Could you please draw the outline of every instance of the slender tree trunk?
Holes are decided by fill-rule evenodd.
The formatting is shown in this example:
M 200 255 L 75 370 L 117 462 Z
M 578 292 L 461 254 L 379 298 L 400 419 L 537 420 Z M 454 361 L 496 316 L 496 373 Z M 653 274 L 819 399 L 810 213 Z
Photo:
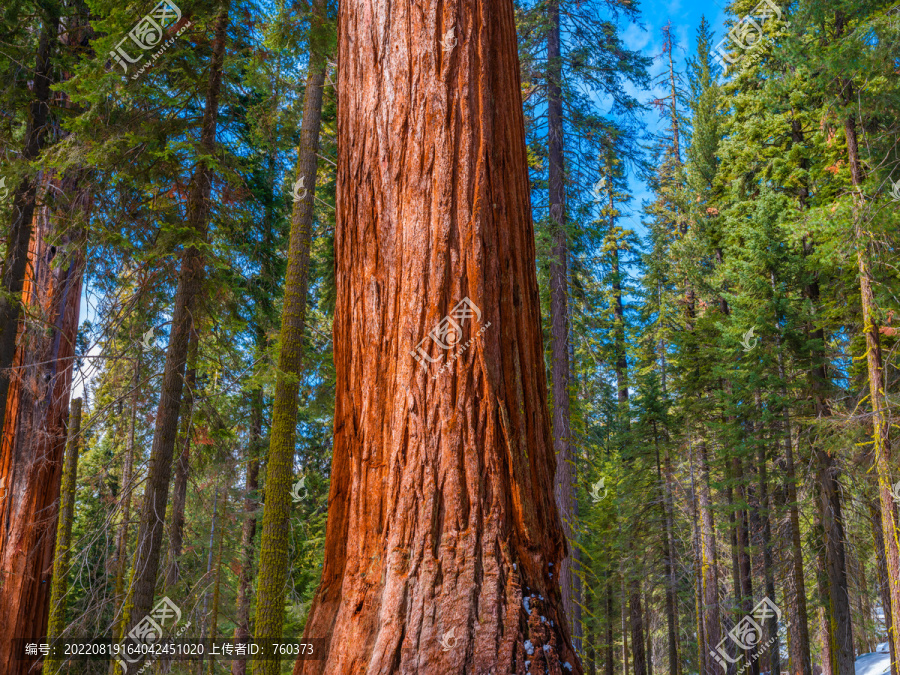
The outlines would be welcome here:
M 884 607 L 885 613 L 891 612 L 893 629 L 888 638 L 896 652 L 900 653 L 900 548 L 894 499 L 891 492 L 891 466 L 898 462 L 893 458 L 889 435 L 890 427 L 880 335 L 870 262 L 870 249 L 869 240 L 862 227 L 863 203 L 860 194 L 863 178 L 862 166 L 860 160 L 855 117 L 851 112 L 844 121 L 852 183 L 857 193 L 857 207 L 854 211 L 854 235 L 856 242 L 863 324 L 866 342 L 866 350 L 870 403 L 872 410 L 874 464 L 879 498 L 881 503 L 882 531 L 888 575 L 888 586 L 891 600 L 890 607 Z M 846 104 L 853 100 L 853 87 L 851 81 L 844 81 L 844 96 Z
M 185 377 L 185 389 L 181 406 L 177 447 L 181 448 L 176 465 L 172 496 L 172 514 L 169 530 L 169 541 L 165 580 L 165 586 L 167 593 L 174 588 L 180 577 L 179 560 L 182 553 L 187 491 L 190 469 L 190 454 L 192 438 L 192 425 L 194 402 L 194 391 L 196 384 L 196 366 L 199 347 L 199 335 L 195 325 L 191 331 L 189 339 L 188 356 Z
M 611 574 L 609 572 L 606 584 L 606 643 L 605 666 L 605 675 L 614 675 L 615 666 L 614 647 L 614 631 L 613 627 L 614 613 L 614 602 L 612 584 L 609 578 Z
M 72 195 L 72 205 L 65 210 L 43 205 L 35 211 L 27 269 L 22 295 L 28 310 L 15 357 L 17 375 L 10 383 L 3 434 L 0 440 L 0 483 L 5 489 L 0 498 L 0 615 L 8 630 L 0 630 L 0 671 L 6 675 L 24 673 L 30 662 L 16 659 L 12 641 L 16 639 L 42 643 L 46 636 L 60 481 L 62 473 L 84 262 L 82 233 L 75 221 L 89 210 L 90 196 L 78 187 L 80 173 L 52 181 L 63 194 Z
M 633 673 L 637 675 L 647 675 L 647 665 L 644 640 L 643 617 L 641 602 L 641 586 L 638 578 L 633 574 L 629 583 L 630 593 L 629 603 L 632 645 L 634 666 Z
M 701 440 L 698 445 L 700 463 L 699 494 L 701 536 L 701 578 L 704 620 L 703 619 L 705 641 L 702 650 L 707 669 L 703 675 L 718 675 L 719 668 L 714 659 L 705 658 L 710 652 L 715 653 L 720 639 L 720 619 L 719 615 L 717 559 L 715 543 L 715 532 L 709 485 L 710 476 L 706 442 Z
M 785 465 L 785 488 L 788 504 L 790 540 L 786 592 L 789 665 L 791 675 L 812 675 L 805 580 L 804 579 L 802 545 L 799 521 L 799 511 L 796 472 L 793 455 L 793 445 L 789 410 L 787 404 L 782 404 L 782 433 L 784 441 Z M 779 331 L 775 336 L 782 401 L 788 401 L 786 384 L 787 380 L 782 349 L 782 337 Z M 770 282 L 774 294 L 776 289 L 774 273 L 770 273 Z M 776 324 L 779 324 L 780 317 L 776 317 Z M 799 133 L 799 124 L 794 131 Z
M 302 363 L 311 239 L 323 94 L 327 64 L 326 55 L 322 45 L 316 42 L 311 45 L 296 173 L 304 186 L 301 198 L 295 202 L 291 226 L 281 325 L 281 343 L 273 408 L 273 417 L 265 476 L 265 498 L 263 511 L 254 635 L 259 639 L 281 640 L 284 617 L 284 589 L 288 572 L 287 528 L 291 507 L 291 489 L 297 418 L 297 405 Z M 279 671 L 278 661 L 254 661 L 253 668 L 254 675 L 276 675 Z M 314 14 L 318 29 L 324 24 L 326 7 L 324 0 L 315 0 Z
M 138 352 L 133 371 L 131 409 L 128 437 L 122 475 L 121 490 L 119 497 L 123 499 L 121 519 L 116 538 L 114 598 L 114 619 L 111 632 L 114 640 L 121 641 L 124 629 L 124 617 L 122 613 L 124 604 L 125 578 L 127 567 L 127 547 L 133 497 L 133 469 L 135 450 L 135 440 L 137 408 L 140 397 L 140 379 L 142 355 L 142 348 L 139 341 Z M 114 661 L 110 661 L 110 673 L 114 672 Z
M 829 586 L 825 547 L 816 547 L 816 564 L 818 588 L 821 601 L 819 616 L 819 635 L 821 650 L 823 673 L 829 675 L 837 675 L 832 668 L 835 661 L 835 644 L 832 638 L 831 619 L 833 615 L 832 602 Z M 825 537 L 823 530 L 821 511 L 817 511 L 813 527 L 816 541 L 824 541 Z
M 224 527 L 221 523 L 219 527 L 217 548 L 215 565 L 216 573 L 213 596 L 212 610 L 209 625 L 209 629 L 207 637 L 212 640 L 216 640 L 217 634 L 218 620 L 220 601 L 220 592 L 222 572 L 223 535 Z M 214 675 L 215 669 L 215 658 L 211 656 L 208 666 L 208 675 Z M 227 513 L 227 488 L 226 488 L 222 507 L 223 519 Z
M 621 627 L 623 644 L 622 645 L 622 657 L 623 675 L 630 675 L 629 658 L 629 627 L 626 619 L 629 615 L 627 604 L 628 594 L 626 591 L 626 584 L 624 574 L 621 577 Z
M 757 461 L 759 474 L 758 478 L 759 484 L 758 517 L 761 521 L 760 531 L 762 547 L 764 581 L 766 590 L 766 596 L 773 602 L 777 604 L 773 569 L 774 565 L 772 556 L 770 511 L 769 507 L 766 441 L 761 438 L 759 442 Z M 780 640 L 778 636 L 778 626 L 777 619 L 773 613 L 767 620 L 766 630 L 768 639 L 776 638 L 768 650 L 769 665 L 766 671 L 773 675 L 781 675 L 780 650 Z M 762 415 L 762 406 L 761 397 L 757 391 L 757 404 L 760 415 Z M 760 432 L 763 430 L 759 425 Z
M 887 608 L 890 604 L 890 595 L 882 526 L 882 520 L 879 508 L 879 503 L 870 498 L 866 498 L 872 529 L 879 586 L 879 592 L 883 608 Z M 891 675 L 898 675 L 897 653 L 893 642 L 889 638 L 888 643 L 891 656 Z M 893 620 L 890 612 L 884 610 L 886 632 L 890 637 L 893 627 Z
M 250 635 L 250 588 L 252 581 L 254 550 L 253 542 L 256 533 L 258 501 L 257 497 L 260 447 L 262 442 L 263 410 L 263 392 L 261 388 L 253 390 L 251 406 L 251 424 L 244 501 L 244 515 L 241 540 L 241 563 L 238 581 L 238 589 L 234 639 L 235 643 L 247 642 Z M 236 660 L 232 662 L 232 675 L 246 675 L 246 661 Z
M 567 542 L 574 539 L 576 468 L 571 446 L 569 386 L 569 361 L 566 202 L 562 86 L 562 67 L 559 0 L 549 0 L 548 8 L 547 69 L 548 160 L 549 214 L 553 246 L 551 251 L 549 289 L 551 321 L 551 364 L 553 395 L 553 433 L 557 464 L 555 496 Z M 577 549 L 570 547 L 570 555 L 561 562 L 560 581 L 564 610 L 572 628 L 573 644 L 576 650 L 581 650 L 581 625 L 580 597 L 578 579 Z
M 732 461 L 734 477 L 736 482 L 736 499 L 740 501 L 736 514 L 738 567 L 741 591 L 740 598 L 740 616 L 746 616 L 751 614 L 753 603 L 752 575 L 750 549 L 749 518 L 747 506 L 749 502 L 744 476 L 743 461 L 741 457 L 734 457 Z M 753 649 L 743 652 L 751 675 L 759 675 L 759 661 L 752 658 Z
M 20 183 L 14 194 L 12 212 L 13 216 L 6 243 L 6 257 L 3 261 L 0 291 L 0 436 L 5 436 L 7 419 L 6 411 L 13 372 L 12 368 L 16 353 L 16 341 L 21 328 L 19 320 L 24 299 L 23 291 L 26 278 L 30 244 L 33 232 L 33 223 L 40 180 L 38 176 L 27 175 Z M 41 5 L 42 22 L 38 45 L 25 142 L 21 158 L 28 163 L 38 158 L 47 141 L 51 124 L 49 116 L 53 65 L 52 56 L 59 42 L 60 4 L 49 2 Z
M 666 615 L 667 620 L 669 675 L 678 675 L 678 641 L 676 624 L 677 606 L 677 589 L 675 581 L 672 553 L 673 545 L 671 538 L 672 525 L 670 517 L 670 496 L 668 486 L 669 477 L 668 470 L 664 479 L 660 461 L 658 437 L 656 433 L 656 425 L 654 421 L 654 435 L 657 471 L 657 478 L 661 494 L 661 506 L 665 529 L 662 539 L 664 574 L 666 582 L 665 591 Z
M 204 271 L 202 247 L 207 235 L 211 187 L 213 177 L 212 158 L 216 145 L 216 129 L 228 17 L 228 5 L 226 0 L 220 6 L 215 25 L 206 102 L 201 130 L 200 149 L 205 155 L 198 162 L 191 184 L 187 207 L 188 229 L 194 240 L 187 242 L 182 258 L 174 305 L 171 331 L 164 370 L 139 528 L 132 572 L 132 594 L 126 605 L 126 633 L 151 610 L 161 554 L 174 447 L 176 440 L 190 333 L 195 329 L 194 322 Z
M 847 584 L 844 528 L 838 480 L 839 470 L 832 456 L 814 441 L 812 449 L 814 463 L 817 469 L 818 517 L 823 544 L 821 561 L 828 592 L 822 595 L 828 613 L 823 625 L 827 631 L 829 665 L 834 667 L 833 675 L 854 675 L 854 660 L 851 617 Z M 811 350 L 810 387 L 817 418 L 831 417 L 831 411 L 827 401 L 828 377 L 824 353 L 824 330 L 819 327 L 810 332 Z M 814 308 L 818 304 L 819 294 L 818 281 L 814 278 L 805 287 L 805 294 Z M 804 253 L 809 256 L 811 245 L 805 242 Z
M 698 657 L 699 673 L 708 675 L 707 667 L 713 668 L 708 658 L 706 648 L 709 643 L 705 626 L 706 614 L 704 610 L 703 583 L 704 575 L 702 541 L 702 528 L 698 505 L 699 499 L 697 494 L 694 465 L 694 445 L 691 441 L 689 447 L 691 486 L 692 540 L 694 556 L 694 576 L 696 629 L 698 645 Z
M 323 573 L 304 634 L 326 640 L 322 661 L 296 661 L 295 674 L 420 673 L 525 673 L 528 660 L 532 672 L 584 672 L 571 644 L 555 568 L 566 555 L 566 543 L 553 493 L 556 464 L 548 409 L 513 2 L 497 0 L 424 7 L 407 0 L 350 0 L 340 5 L 338 136 L 350 141 L 339 148 L 335 246 L 337 290 L 334 330 L 336 389 L 334 448 Z M 359 49 L 358 44 L 389 44 L 401 48 Z
M 77 398 L 72 401 L 69 420 L 67 448 L 61 482 L 59 512 L 56 536 L 55 557 L 51 582 L 50 613 L 48 623 L 47 642 L 52 643 L 60 638 L 66 626 L 66 616 L 71 537 L 72 526 L 73 522 L 82 410 L 82 398 Z M 62 658 L 52 656 L 44 661 L 42 673 L 55 674 L 62 666 Z

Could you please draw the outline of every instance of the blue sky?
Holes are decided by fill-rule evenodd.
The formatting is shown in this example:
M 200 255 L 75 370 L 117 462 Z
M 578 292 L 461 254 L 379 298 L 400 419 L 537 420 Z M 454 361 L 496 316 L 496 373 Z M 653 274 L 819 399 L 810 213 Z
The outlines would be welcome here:
M 693 54 L 697 30 L 704 15 L 714 31 L 714 45 L 723 38 L 725 21 L 730 17 L 725 10 L 726 0 L 639 0 L 643 29 L 633 25 L 622 28 L 622 39 L 628 47 L 654 59 L 662 53 L 662 28 L 671 20 L 672 34 L 676 42 L 675 55 L 679 70 L 683 70 L 685 59 Z M 643 228 L 639 227 L 641 204 L 652 197 L 646 187 L 632 175 L 629 182 L 631 190 L 635 198 L 629 209 L 632 217 L 623 225 L 642 233 Z M 637 99 L 646 101 L 669 94 L 666 90 L 660 88 L 650 92 L 630 91 Z M 655 81 L 668 67 L 660 57 L 656 59 L 651 69 L 651 81 Z M 652 132 L 657 128 L 659 117 L 655 109 L 645 113 L 644 120 Z

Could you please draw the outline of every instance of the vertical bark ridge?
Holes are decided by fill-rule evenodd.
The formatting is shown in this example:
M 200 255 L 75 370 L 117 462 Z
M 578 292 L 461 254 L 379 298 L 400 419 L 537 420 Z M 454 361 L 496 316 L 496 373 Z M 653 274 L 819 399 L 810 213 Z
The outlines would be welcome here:
M 323 573 L 306 628 L 306 636 L 326 638 L 329 650 L 322 661 L 297 661 L 294 673 L 526 673 L 525 661 L 537 672 L 561 673 L 565 663 L 581 674 L 562 608 L 557 569 L 567 550 L 553 495 L 555 462 L 546 393 L 513 7 L 509 0 L 421 7 L 409 1 L 353 0 L 340 6 L 338 133 L 354 142 L 339 148 L 336 237 L 337 295 L 334 330 L 336 385 L 334 450 Z M 426 344 L 429 357 L 441 360 L 426 372 L 410 353 L 466 296 L 482 313 L 466 320 L 456 350 L 446 352 L 431 340 Z M 445 651 L 440 640 L 456 642 Z

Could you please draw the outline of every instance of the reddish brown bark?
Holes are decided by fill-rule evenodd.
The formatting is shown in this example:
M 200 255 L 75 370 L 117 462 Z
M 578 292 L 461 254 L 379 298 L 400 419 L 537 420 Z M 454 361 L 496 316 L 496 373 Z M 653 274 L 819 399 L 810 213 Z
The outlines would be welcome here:
M 31 662 L 16 660 L 11 640 L 20 639 L 41 642 L 46 633 L 55 533 L 63 455 L 65 447 L 72 368 L 80 302 L 83 256 L 76 237 L 67 233 L 65 219 L 45 205 L 36 208 L 22 297 L 27 309 L 20 334 L 10 381 L 3 436 L 0 440 L 0 616 L 8 629 L 0 630 L 0 672 L 10 675 L 24 673 Z M 66 179 L 59 186 L 63 194 L 76 195 L 74 179 Z M 79 209 L 88 198 L 81 192 L 74 205 Z
M 480 0 L 448 6 L 381 0 L 349 0 L 340 6 L 338 131 L 340 136 L 335 243 L 337 299 L 334 329 L 336 380 L 335 435 L 323 573 L 306 628 L 306 636 L 326 640 L 324 659 L 296 662 L 295 674 L 416 673 L 582 673 L 563 617 L 557 570 L 567 551 L 553 495 L 555 463 L 546 391 L 513 5 L 510 0 Z M 429 338 L 425 371 L 410 352 L 467 296 L 481 311 L 464 322 L 460 341 L 446 352 Z

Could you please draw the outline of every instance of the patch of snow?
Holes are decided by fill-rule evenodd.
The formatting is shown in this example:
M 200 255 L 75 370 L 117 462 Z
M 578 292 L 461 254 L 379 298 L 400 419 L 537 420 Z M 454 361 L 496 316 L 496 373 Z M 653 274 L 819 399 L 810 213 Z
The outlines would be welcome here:
M 532 655 L 534 651 L 534 647 L 531 642 L 530 640 L 526 640 L 523 645 L 526 652 L 530 655 Z

